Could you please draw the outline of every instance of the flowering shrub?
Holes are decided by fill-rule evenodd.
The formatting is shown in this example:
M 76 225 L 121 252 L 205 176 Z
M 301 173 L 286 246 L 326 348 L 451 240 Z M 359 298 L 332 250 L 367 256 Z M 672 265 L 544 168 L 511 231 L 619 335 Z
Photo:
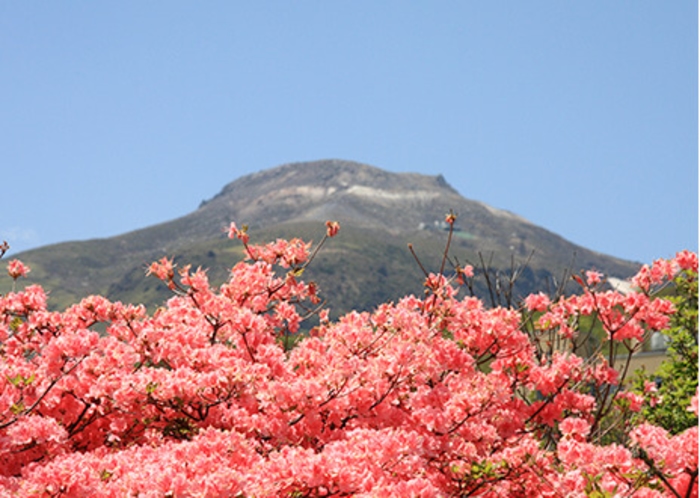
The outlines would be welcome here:
M 635 386 L 638 392 L 645 396 L 642 414 L 647 421 L 663 427 L 674 434 L 681 432 L 697 424 L 697 418 L 688 408 L 693 394 L 698 388 L 698 295 L 697 262 L 693 253 L 682 253 L 675 259 L 680 271 L 671 270 L 675 275 L 671 289 L 665 292 L 677 311 L 671 316 L 670 326 L 662 332 L 667 348 L 667 358 L 656 372 L 644 372 L 635 379 Z M 667 262 L 659 261 L 655 266 L 665 266 Z
M 681 267 L 697 274 L 697 255 L 684 252 L 657 270 L 645 268 L 634 280 L 640 291 L 625 295 L 602 288 L 605 278 L 592 272 L 581 280 L 582 294 L 551 301 L 545 295 L 528 296 L 522 309 L 487 308 L 475 297 L 460 297 L 455 282 L 471 270 L 460 268 L 455 280 L 442 275 L 427 275 L 425 295 L 383 304 L 371 313 L 351 313 L 332 323 L 322 308 L 314 285 L 299 279 L 325 238 L 335 236 L 339 225 L 329 222 L 326 236 L 316 248 L 298 239 L 251 246 L 246 230 L 232 225 L 228 235 L 243 242 L 249 259 L 232 267 L 227 283 L 212 289 L 203 269 L 176 268 L 168 258 L 152 264 L 148 272 L 165 281 L 175 295 L 151 315 L 142 307 L 91 296 L 61 312 L 47 311 L 45 290 L 35 285 L 0 297 L 0 484 L 3 496 L 589 496 L 697 496 L 697 426 L 675 435 L 642 420 L 631 428 L 624 425 L 645 399 L 621 388 L 625 371 L 616 364 L 619 350 L 633 354 L 647 335 L 667 326 L 675 308 L 669 301 L 650 298 L 650 287 L 674 277 Z M 613 346 L 588 356 L 578 356 L 587 333 L 579 325 L 585 316 L 596 316 Z M 299 338 L 300 323 L 315 313 L 321 321 L 309 334 Z M 8 271 L 15 280 L 29 269 L 13 261 Z M 605 437 L 622 426 L 625 436 L 611 442 Z M 697 397 L 691 405 L 697 417 Z

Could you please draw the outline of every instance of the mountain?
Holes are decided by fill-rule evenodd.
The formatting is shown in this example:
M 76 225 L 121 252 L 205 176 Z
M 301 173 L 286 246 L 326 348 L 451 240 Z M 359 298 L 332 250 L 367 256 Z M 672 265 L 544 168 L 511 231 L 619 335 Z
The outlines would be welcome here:
M 100 293 L 112 299 L 156 305 L 169 295 L 162 283 L 144 274 L 149 263 L 164 256 L 175 257 L 176 263 L 207 267 L 212 283 L 220 283 L 227 277 L 227 269 L 244 256 L 240 242 L 226 239 L 224 231 L 231 221 L 248 225 L 252 243 L 263 243 L 287 236 L 319 241 L 325 232 L 324 221 L 337 220 L 341 225 L 340 235 L 328 242 L 303 277 L 317 282 L 335 315 L 353 309 L 370 309 L 379 303 L 422 291 L 423 271 L 406 245 L 410 242 L 426 271 L 438 271 L 448 236 L 443 219 L 450 210 L 458 215 L 450 253 L 453 260 L 471 264 L 490 276 L 492 291 L 498 279 L 502 291 L 513 271 L 522 270 L 512 290 L 515 298 L 537 290 L 546 290 L 566 279 L 566 272 L 593 268 L 615 278 L 626 278 L 635 273 L 640 265 L 584 249 L 510 212 L 462 197 L 442 176 L 387 172 L 372 166 L 338 159 L 287 164 L 237 179 L 185 217 L 110 238 L 57 244 L 24 252 L 15 256 L 31 266 L 28 283 L 41 283 L 50 293 L 50 305 L 59 309 L 89 294 Z M 491 298 L 483 278 L 474 287 L 478 295 Z M 9 284 L 3 281 L 0 292 L 7 292 Z

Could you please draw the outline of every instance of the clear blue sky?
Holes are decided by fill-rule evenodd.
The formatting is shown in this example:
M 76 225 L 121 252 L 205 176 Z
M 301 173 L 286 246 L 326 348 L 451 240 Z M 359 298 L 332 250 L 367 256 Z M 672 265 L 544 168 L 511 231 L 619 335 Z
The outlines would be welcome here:
M 290 162 L 328 158 L 355 160 L 396 172 L 441 173 L 462 195 L 514 212 L 586 248 L 645 263 L 698 245 L 698 9 L 696 1 L 460 1 L 140 2 L 0 2 L 0 176 L 2 183 L 0 235 L 18 251 L 55 242 L 111 236 L 185 215 L 239 176 Z

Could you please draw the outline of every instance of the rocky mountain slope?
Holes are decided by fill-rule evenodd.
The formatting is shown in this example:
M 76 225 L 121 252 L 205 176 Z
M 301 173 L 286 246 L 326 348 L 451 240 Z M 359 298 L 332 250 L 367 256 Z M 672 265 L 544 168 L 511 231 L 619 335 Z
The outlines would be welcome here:
M 328 160 L 284 165 L 241 178 L 225 186 L 221 192 L 184 217 L 110 238 L 51 245 L 16 255 L 33 267 L 30 281 L 42 283 L 51 293 L 51 305 L 60 308 L 90 293 L 100 293 L 117 300 L 155 304 L 167 297 L 167 291 L 156 279 L 144 277 L 147 264 L 163 256 L 174 256 L 178 262 L 208 267 L 212 281 L 219 282 L 226 278 L 226 270 L 243 256 L 240 244 L 225 238 L 224 230 L 232 220 L 249 226 L 252 241 L 262 243 L 284 236 L 318 240 L 324 233 L 323 223 L 330 218 L 341 223 L 341 233 L 326 246 L 304 277 L 318 282 L 333 310 L 368 309 L 382 301 L 396 299 L 408 293 L 422 292 L 422 271 L 406 246 L 410 242 L 428 271 L 438 269 L 447 236 L 443 221 L 449 210 L 459 214 L 450 255 L 462 263 L 470 263 L 506 280 L 511 271 L 528 262 L 512 291 L 517 296 L 556 285 L 567 270 L 596 269 L 616 278 L 626 278 L 635 272 L 639 265 L 582 248 L 516 215 L 461 196 L 440 176 L 390 173 L 371 166 L 348 161 Z M 483 281 L 477 285 L 477 291 L 487 296 Z

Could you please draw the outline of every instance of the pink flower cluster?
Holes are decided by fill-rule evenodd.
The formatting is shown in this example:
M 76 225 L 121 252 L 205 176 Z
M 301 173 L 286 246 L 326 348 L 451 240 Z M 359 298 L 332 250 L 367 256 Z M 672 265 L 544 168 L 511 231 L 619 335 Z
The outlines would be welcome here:
M 318 302 L 315 285 L 302 282 L 291 268 L 303 268 L 311 247 L 300 240 L 280 241 L 264 246 L 248 246 L 247 234 L 232 226 L 231 234 L 245 242 L 250 260 L 234 265 L 227 283 L 212 289 L 204 271 L 185 267 L 176 272 L 170 259 L 152 264 L 149 271 L 177 292 L 156 313 L 94 295 L 61 312 L 47 311 L 44 292 L 36 286 L 0 298 L 0 496 L 101 496 L 585 496 L 593 490 L 620 496 L 697 496 L 697 429 L 674 436 L 646 423 L 632 428 L 627 442 L 602 444 L 599 413 L 629 409 L 618 400 L 638 401 L 622 390 L 616 370 L 602 357 L 583 358 L 565 346 L 547 351 L 544 337 L 551 332 L 564 342 L 576 337 L 575 318 L 597 313 L 613 341 L 627 341 L 664 326 L 673 306 L 646 296 L 592 290 L 553 302 L 539 294 L 525 299 L 526 307 L 539 313 L 534 337 L 522 327 L 529 309 L 486 309 L 477 298 L 461 298 L 448 279 L 430 275 L 427 295 L 380 305 L 373 313 L 351 313 L 332 323 L 328 315 L 290 350 L 283 339 L 298 332 L 308 310 Z
M 649 291 L 652 286 L 659 285 L 665 281 L 671 279 L 680 271 L 686 270 L 697 273 L 698 269 L 698 257 L 695 253 L 685 250 L 677 254 L 675 258 L 669 260 L 661 259 L 655 260 L 651 266 L 645 265 L 640 271 L 632 280 L 633 284 L 642 291 Z
M 7 267 L 7 271 L 11 278 L 15 280 L 21 277 L 25 277 L 30 271 L 30 268 L 20 261 L 16 259 L 9 262 Z

